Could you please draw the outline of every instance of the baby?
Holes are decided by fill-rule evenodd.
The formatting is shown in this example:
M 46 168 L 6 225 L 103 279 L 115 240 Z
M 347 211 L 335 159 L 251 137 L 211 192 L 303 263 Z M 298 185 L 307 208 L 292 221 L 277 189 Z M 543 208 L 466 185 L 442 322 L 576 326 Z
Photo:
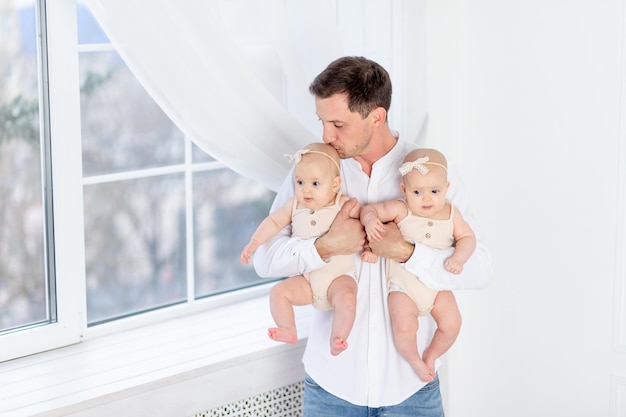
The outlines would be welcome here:
M 400 185 L 405 199 L 366 205 L 361 209 L 360 218 L 365 228 L 369 240 L 380 240 L 384 223 L 392 221 L 396 223 L 405 240 L 443 249 L 454 246 L 454 252 L 445 262 L 444 267 L 449 273 L 458 274 L 475 249 L 476 241 L 473 231 L 456 208 L 446 201 L 446 193 L 449 187 L 447 176 L 447 161 L 443 154 L 433 149 L 418 149 L 407 154 L 400 169 L 404 181 Z M 396 349 L 411 365 L 420 378 L 427 383 L 436 377 L 434 366 L 435 360 L 442 355 L 452 346 L 460 330 L 461 318 L 454 296 L 450 291 L 436 291 L 427 287 L 416 277 L 408 272 L 396 262 L 387 259 L 388 301 Z M 437 324 L 437 329 L 430 344 L 420 358 L 417 346 L 416 335 L 418 328 L 418 316 L 430 313 Z
M 252 254 L 258 247 L 285 227 L 291 224 L 292 236 L 306 238 L 316 237 L 326 233 L 338 212 L 349 198 L 341 193 L 340 159 L 335 149 L 328 144 L 314 143 L 299 151 L 291 157 L 294 162 L 295 197 L 291 198 L 281 207 L 269 215 L 259 226 L 241 253 L 241 262 L 248 264 Z M 270 292 L 270 310 L 277 327 L 269 329 L 268 334 L 274 340 L 289 343 L 297 343 L 297 334 L 293 306 L 312 304 L 317 308 L 326 310 L 334 309 L 330 345 L 331 355 L 337 355 L 346 349 L 348 345 L 346 341 L 354 323 L 356 308 L 357 284 L 353 254 L 332 257 L 325 266 L 312 272 L 290 277 L 276 284 Z M 359 219 L 359 208 L 358 203 L 349 215 L 353 218 Z

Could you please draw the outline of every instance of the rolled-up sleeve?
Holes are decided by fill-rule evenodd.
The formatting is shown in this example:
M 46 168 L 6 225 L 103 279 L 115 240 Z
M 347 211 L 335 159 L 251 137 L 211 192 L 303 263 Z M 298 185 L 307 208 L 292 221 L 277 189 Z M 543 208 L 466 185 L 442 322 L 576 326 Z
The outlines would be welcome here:
M 283 235 L 277 235 L 269 241 L 258 248 L 254 256 L 254 266 L 256 271 L 259 276 L 267 278 L 286 277 L 300 274 L 317 269 L 325 265 L 325 263 L 320 257 L 314 245 L 315 239 L 313 238 L 308 239 L 294 238 Z
M 422 244 L 416 243 L 414 252 L 410 259 L 405 263 L 405 269 L 420 278 L 423 283 L 430 288 L 437 290 L 460 290 L 475 289 L 477 290 L 486 288 L 490 282 L 493 274 L 491 264 L 491 258 L 487 248 L 478 242 L 474 252 L 463 268 L 463 272 L 457 275 L 450 273 L 443 268 L 444 261 L 453 253 L 453 249 L 433 249 Z

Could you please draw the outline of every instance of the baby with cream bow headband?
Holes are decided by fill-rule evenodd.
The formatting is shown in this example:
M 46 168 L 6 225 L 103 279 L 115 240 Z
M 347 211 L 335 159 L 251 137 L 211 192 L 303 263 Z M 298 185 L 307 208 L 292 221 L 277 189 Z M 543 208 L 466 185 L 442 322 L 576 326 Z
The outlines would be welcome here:
M 383 224 L 392 221 L 396 223 L 405 240 L 439 249 L 454 248 L 451 256 L 446 259 L 444 266 L 449 273 L 458 274 L 475 249 L 476 241 L 473 231 L 456 208 L 445 199 L 450 184 L 447 179 L 447 160 L 441 152 L 433 149 L 416 149 L 406 156 L 399 170 L 404 179 L 400 186 L 404 195 L 404 200 L 394 200 L 362 207 L 360 216 L 369 240 L 380 240 L 384 229 Z M 415 276 L 409 273 L 395 261 L 386 260 L 389 308 L 394 334 L 394 340 L 397 350 L 410 364 L 423 381 L 430 382 L 435 378 L 435 360 L 445 353 L 453 344 L 460 330 L 461 318 L 454 296 L 451 291 L 437 291 L 427 287 Z M 420 357 L 417 347 L 416 335 L 418 328 L 418 316 L 431 314 L 437 325 L 437 330 L 431 342 Z
M 285 227 L 291 226 L 291 236 L 305 239 L 317 237 L 327 232 L 336 216 L 343 206 L 350 198 L 341 193 L 340 159 L 336 150 L 332 146 L 322 143 L 313 143 L 291 155 L 286 155 L 294 165 L 294 176 L 295 196 L 291 198 L 282 206 L 273 212 L 260 224 L 241 254 L 240 262 L 248 264 L 253 253 L 260 245 L 274 236 Z M 293 307 L 310 304 L 319 309 L 326 310 L 335 308 L 330 341 L 330 350 L 332 355 L 337 355 L 347 348 L 347 340 L 354 322 L 356 311 L 357 278 L 354 255 L 341 255 L 330 258 L 324 267 L 301 275 L 292 276 L 276 284 L 270 291 L 270 309 L 277 327 L 268 329 L 268 336 L 274 340 L 292 344 L 298 342 Z M 357 203 L 348 216 L 358 220 L 360 207 Z

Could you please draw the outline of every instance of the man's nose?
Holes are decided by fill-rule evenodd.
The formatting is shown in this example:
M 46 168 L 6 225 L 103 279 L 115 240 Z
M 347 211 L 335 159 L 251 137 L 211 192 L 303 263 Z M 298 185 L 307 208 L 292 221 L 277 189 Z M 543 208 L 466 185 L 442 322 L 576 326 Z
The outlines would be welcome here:
M 323 127 L 322 138 L 323 141 L 328 144 L 329 144 L 336 140 L 336 136 L 333 128 L 329 127 Z

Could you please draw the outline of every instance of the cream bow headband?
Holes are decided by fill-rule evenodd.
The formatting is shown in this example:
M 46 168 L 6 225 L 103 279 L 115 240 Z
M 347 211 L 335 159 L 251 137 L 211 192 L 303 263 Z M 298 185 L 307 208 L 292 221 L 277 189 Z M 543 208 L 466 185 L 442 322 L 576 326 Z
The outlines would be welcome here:
M 399 170 L 402 176 L 404 176 L 412 170 L 415 169 L 419 171 L 422 175 L 426 175 L 430 170 L 425 165 L 433 165 L 442 167 L 447 173 L 447 168 L 443 165 L 439 163 L 435 162 L 429 162 L 429 156 L 425 156 L 414 161 L 410 161 L 402 164 Z
M 302 155 L 307 153 L 314 154 L 319 154 L 324 156 L 330 159 L 337 168 L 340 173 L 341 171 L 339 164 L 329 155 L 323 152 L 310 150 L 311 149 L 302 149 L 297 151 L 294 155 L 284 154 L 285 157 L 289 158 L 290 163 L 298 164 L 302 160 Z

